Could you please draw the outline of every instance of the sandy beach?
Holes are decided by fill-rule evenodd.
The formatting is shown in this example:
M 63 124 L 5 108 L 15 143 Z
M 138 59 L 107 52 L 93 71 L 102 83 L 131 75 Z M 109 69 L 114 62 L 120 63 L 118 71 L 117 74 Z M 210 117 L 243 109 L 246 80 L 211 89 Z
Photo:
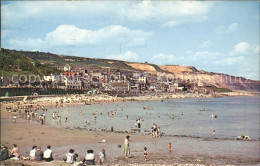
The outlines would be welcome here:
M 260 163 L 259 152 L 259 140 L 245 141 L 218 139 L 211 139 L 187 137 L 169 136 L 164 136 L 160 138 L 153 138 L 149 135 L 145 135 L 141 133 L 128 133 L 91 131 L 75 129 L 69 129 L 53 127 L 46 125 L 42 125 L 38 122 L 27 124 L 25 119 L 17 119 L 16 123 L 12 123 L 12 115 L 6 109 L 6 107 L 16 106 L 17 102 L 15 104 L 9 103 L 1 104 L 1 143 L 5 145 L 10 149 L 14 143 L 18 145 L 21 155 L 26 156 L 33 145 L 41 146 L 44 151 L 47 145 L 51 145 L 53 152 L 53 156 L 55 160 L 49 163 L 45 162 L 23 161 L 11 161 L 9 160 L 2 162 L 8 165 L 16 165 L 20 163 L 27 165 L 68 165 L 61 161 L 62 156 L 67 153 L 71 147 L 79 154 L 79 159 L 83 159 L 88 149 L 93 149 L 96 157 L 97 164 L 98 154 L 102 149 L 106 149 L 107 158 L 104 165 L 140 165 L 144 164 L 177 165 L 183 165 L 187 164 L 194 165 L 257 165 Z M 86 99 L 74 96 L 67 99 L 71 102 L 64 102 L 63 107 L 70 106 L 83 105 L 87 102 L 105 102 L 133 100 L 133 98 L 121 99 L 104 96 L 89 97 Z M 56 106 L 56 102 L 62 97 L 54 98 L 39 98 L 26 103 L 30 103 L 37 104 L 41 107 L 50 108 Z M 130 142 L 131 154 L 129 158 L 125 160 L 122 149 L 124 140 L 127 135 L 130 135 Z M 145 163 L 143 156 L 143 148 L 148 147 L 148 161 Z M 167 143 L 172 142 L 173 148 L 172 153 L 168 154 Z M 146 97 L 141 100 L 146 100 L 152 97 Z M 62 104 L 59 102 L 58 107 Z M 107 140 L 104 142 L 101 140 Z

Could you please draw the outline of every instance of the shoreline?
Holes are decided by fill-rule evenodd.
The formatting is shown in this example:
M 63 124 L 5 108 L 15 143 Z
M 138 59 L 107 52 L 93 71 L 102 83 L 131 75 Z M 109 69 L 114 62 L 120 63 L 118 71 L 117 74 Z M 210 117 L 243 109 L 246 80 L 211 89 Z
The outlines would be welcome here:
M 98 159 L 97 155 L 102 148 L 105 148 L 107 153 L 107 159 L 104 164 L 134 165 L 147 164 L 151 165 L 155 164 L 162 165 L 168 165 L 172 164 L 177 165 L 193 164 L 206 165 L 223 165 L 227 164 L 242 165 L 255 165 L 260 163 L 259 152 L 259 140 L 247 141 L 241 141 L 233 139 L 214 139 L 192 136 L 173 136 L 166 135 L 159 138 L 152 138 L 148 135 L 135 133 L 128 133 L 80 130 L 53 127 L 49 125 L 42 125 L 38 123 L 28 125 L 24 119 L 17 119 L 16 125 L 12 123 L 11 115 L 6 110 L 7 105 L 16 107 L 19 102 L 13 102 L 15 103 L 1 104 L 1 142 L 10 148 L 13 143 L 17 144 L 22 155 L 26 155 L 33 145 L 41 146 L 44 151 L 49 143 L 53 149 L 55 161 L 49 163 L 43 162 L 39 163 L 30 161 L 9 161 L 3 162 L 9 165 L 21 163 L 27 165 L 68 165 L 60 160 L 63 155 L 68 152 L 71 147 L 83 158 L 88 148 L 92 148 L 95 153 L 96 159 Z M 126 135 L 130 135 L 131 156 L 128 160 L 123 157 L 122 148 L 118 148 L 118 145 L 123 145 L 123 141 Z M 52 97 L 49 98 L 33 100 L 28 104 L 43 106 L 48 109 L 51 108 L 55 108 L 56 103 L 48 100 L 54 100 Z M 85 105 L 85 102 L 77 102 L 78 100 L 74 100 L 69 103 L 64 103 L 64 107 L 76 106 L 81 105 Z M 148 162 L 144 162 L 142 151 L 144 146 L 148 146 Z M 173 152 L 169 158 L 167 155 L 167 145 L 169 141 L 173 143 Z M 218 146 L 224 144 L 227 146 L 231 146 L 228 155 L 224 151 L 227 149 L 223 149 Z M 88 99 L 103 99 L 96 96 Z M 239 151 L 236 149 L 244 149 L 243 151 Z M 109 101 L 112 102 L 122 102 L 121 101 Z M 106 142 L 101 142 L 104 138 Z M 103 101 L 94 101 L 98 103 Z M 61 107 L 60 102 L 58 107 Z M 74 94 L 71 98 L 76 96 Z M 141 101 L 145 100 L 137 100 Z

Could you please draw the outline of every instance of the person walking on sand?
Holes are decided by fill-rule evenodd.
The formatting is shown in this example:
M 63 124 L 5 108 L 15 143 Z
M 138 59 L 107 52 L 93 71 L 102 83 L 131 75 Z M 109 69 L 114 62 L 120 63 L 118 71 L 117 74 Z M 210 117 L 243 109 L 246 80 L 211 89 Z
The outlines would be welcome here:
M 124 147 L 123 151 L 124 151 L 125 158 L 128 158 L 128 154 L 130 154 L 130 150 L 129 141 L 130 136 L 128 136 L 130 135 L 126 136 L 124 143 Z
M 147 158 L 148 152 L 147 151 L 147 147 L 144 147 L 144 156 L 145 162 L 147 162 Z

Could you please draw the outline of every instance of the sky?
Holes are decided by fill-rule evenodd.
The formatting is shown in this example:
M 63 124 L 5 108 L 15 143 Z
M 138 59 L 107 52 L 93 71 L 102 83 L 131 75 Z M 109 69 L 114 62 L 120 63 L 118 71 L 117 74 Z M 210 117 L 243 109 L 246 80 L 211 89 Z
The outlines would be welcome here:
M 161 65 L 178 65 L 193 66 L 200 70 L 222 73 L 238 76 L 242 76 L 249 79 L 259 80 L 259 1 L 159 1 L 150 1 L 146 0 L 144 1 L 29 1 L 1 1 L 1 47 L 4 48 L 28 51 L 38 51 L 49 52 L 57 54 L 96 58 L 114 59 L 135 62 L 146 62 Z

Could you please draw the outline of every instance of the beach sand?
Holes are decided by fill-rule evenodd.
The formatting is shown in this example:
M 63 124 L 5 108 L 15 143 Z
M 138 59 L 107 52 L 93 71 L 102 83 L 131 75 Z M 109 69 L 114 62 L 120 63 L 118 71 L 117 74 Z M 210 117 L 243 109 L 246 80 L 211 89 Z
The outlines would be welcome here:
M 35 123 L 27 124 L 25 120 L 18 119 L 15 125 L 12 121 L 11 116 L 6 110 L 6 106 L 12 106 L 12 104 L 1 104 L 1 143 L 5 145 L 10 149 L 14 143 L 18 145 L 20 152 L 23 156 L 28 156 L 29 151 L 33 145 L 41 146 L 44 151 L 47 145 L 51 145 L 51 149 L 53 150 L 54 161 L 49 163 L 45 162 L 23 161 L 14 161 L 8 160 L 1 163 L 11 165 L 17 165 L 21 163 L 25 165 L 40 165 L 44 166 L 53 165 L 68 165 L 61 161 L 61 157 L 68 152 L 71 147 L 79 154 L 79 159 L 83 159 L 88 149 L 93 149 L 96 157 L 96 164 L 98 160 L 98 153 L 104 148 L 106 151 L 107 158 L 105 162 L 106 165 L 129 165 L 152 164 L 166 165 L 164 164 L 183 165 L 188 164 L 195 165 L 199 164 L 204 165 L 256 165 L 260 164 L 259 149 L 259 140 L 249 141 L 244 141 L 215 139 L 210 139 L 186 137 L 166 136 L 159 138 L 152 138 L 148 135 L 137 133 L 122 133 L 91 131 L 75 129 L 56 128 L 45 125 L 42 125 L 36 122 Z M 130 135 L 130 142 L 131 154 L 129 158 L 125 160 L 122 150 L 124 140 L 127 135 Z M 148 161 L 145 163 L 143 156 L 143 148 L 148 147 Z M 168 154 L 167 146 L 169 141 L 173 144 L 172 153 Z M 52 106 L 43 102 L 39 105 Z M 106 142 L 102 142 L 105 138 Z

